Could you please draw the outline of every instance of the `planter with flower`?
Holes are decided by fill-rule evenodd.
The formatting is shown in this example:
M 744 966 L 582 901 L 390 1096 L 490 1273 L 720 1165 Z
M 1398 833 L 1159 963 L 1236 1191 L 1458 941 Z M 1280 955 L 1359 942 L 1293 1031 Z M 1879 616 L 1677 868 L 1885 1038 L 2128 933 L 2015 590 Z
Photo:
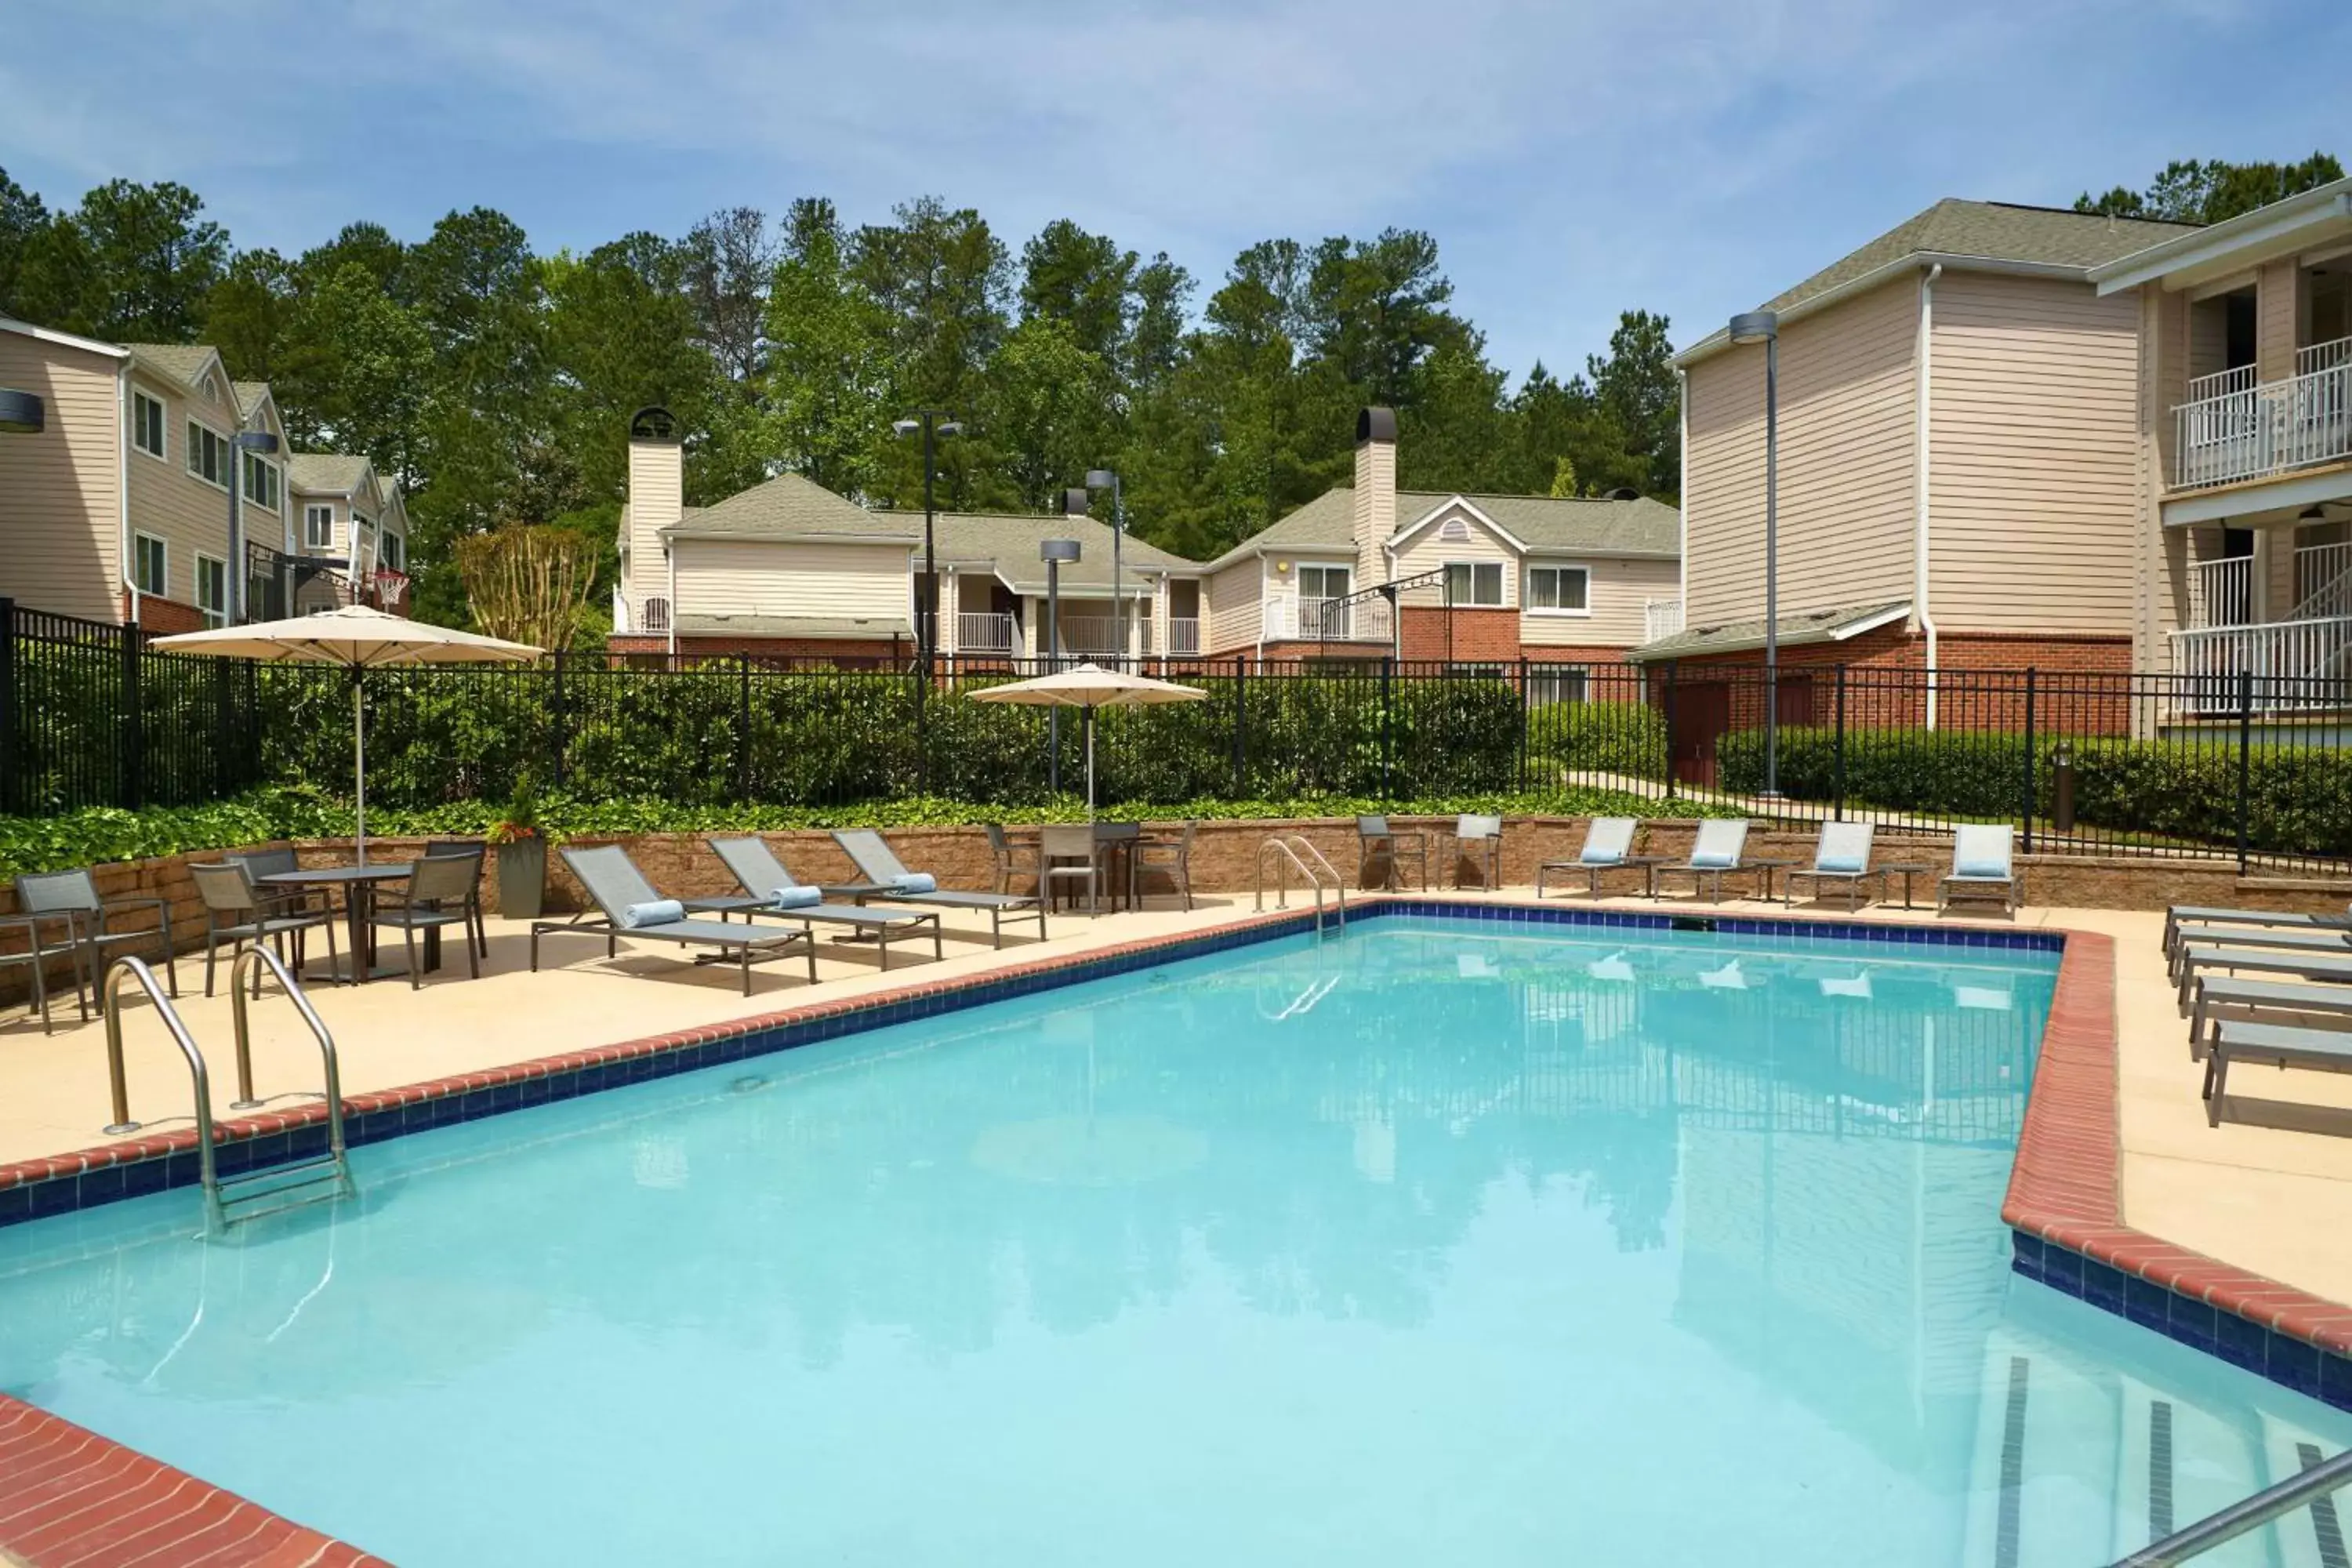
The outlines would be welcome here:
M 508 919 L 537 919 L 543 911 L 547 866 L 547 838 L 541 824 L 535 785 L 527 774 L 519 781 L 500 819 L 491 828 L 488 836 L 496 849 L 499 911 Z

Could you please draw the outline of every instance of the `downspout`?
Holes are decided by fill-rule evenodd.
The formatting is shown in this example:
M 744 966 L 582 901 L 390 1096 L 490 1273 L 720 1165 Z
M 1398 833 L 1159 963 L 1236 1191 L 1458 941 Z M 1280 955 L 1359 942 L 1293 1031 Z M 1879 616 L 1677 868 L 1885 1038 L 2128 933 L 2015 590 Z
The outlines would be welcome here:
M 1914 610 L 1926 639 L 1926 727 L 1932 731 L 1937 727 L 1938 690 L 1938 635 L 1930 607 L 1930 390 L 1934 287 L 1944 268 L 1940 262 L 1930 268 L 1921 286 L 1916 363 L 1915 460 L 1916 499 Z
M 668 656 L 674 660 L 677 653 L 677 635 L 678 613 L 677 543 L 675 539 L 665 539 L 664 547 L 667 571 L 668 609 L 667 619 L 667 647 Z
M 1687 516 L 1689 482 L 1688 408 L 1687 370 L 1678 367 L 1676 371 L 1678 407 L 1677 492 L 1677 601 L 1687 626 Z
M 118 574 L 128 596 L 126 621 L 135 623 L 141 619 L 139 593 L 134 575 L 128 493 L 130 465 L 129 423 L 131 416 L 129 362 L 127 358 L 118 363 Z

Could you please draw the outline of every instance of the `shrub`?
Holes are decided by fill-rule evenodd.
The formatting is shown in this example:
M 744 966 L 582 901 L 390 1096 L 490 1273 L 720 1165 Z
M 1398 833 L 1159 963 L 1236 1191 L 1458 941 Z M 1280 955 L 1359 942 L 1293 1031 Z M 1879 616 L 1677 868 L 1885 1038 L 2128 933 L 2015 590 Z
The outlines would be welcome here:
M 1667 735 L 1664 714 L 1656 708 L 1631 702 L 1599 701 L 1553 705 L 1532 710 L 1528 718 L 1531 772 L 1538 759 L 1551 765 L 1555 776 L 1569 778 L 1597 773 L 1663 781 L 1666 772 Z

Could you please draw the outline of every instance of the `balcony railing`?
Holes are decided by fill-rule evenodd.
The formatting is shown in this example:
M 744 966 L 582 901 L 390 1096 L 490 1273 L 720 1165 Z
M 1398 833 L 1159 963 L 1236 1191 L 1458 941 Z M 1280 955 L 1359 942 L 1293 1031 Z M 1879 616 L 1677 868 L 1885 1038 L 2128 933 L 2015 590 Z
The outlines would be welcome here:
M 1168 653 L 1174 656 L 1195 655 L 1201 651 L 1201 621 L 1195 617 L 1171 617 L 1168 623 Z
M 2176 407 L 2175 489 L 2194 489 L 2231 483 L 2352 457 L 2352 339 L 2341 339 L 2303 348 L 2296 356 L 2297 374 L 2284 381 L 2241 385 L 2187 402 Z M 2194 384 L 2200 390 L 2220 378 L 2208 377 Z
M 1059 639 L 1063 653 L 1092 657 L 1124 657 L 1128 650 L 1124 647 L 1113 617 L 1108 615 L 1078 615 L 1064 611 L 1059 623 Z
M 1387 644 L 1392 640 L 1392 613 L 1387 600 L 1376 597 L 1349 598 L 1305 597 L 1270 601 L 1263 606 L 1262 635 L 1265 641 L 1330 641 Z
M 1676 599 L 1647 600 L 1644 606 L 1645 641 L 1654 641 L 1680 634 L 1685 628 L 1684 601 Z
M 2352 616 L 2352 542 L 2298 547 L 2294 558 L 2296 605 L 2288 619 L 2304 619 Z
M 2202 561 L 2194 564 L 2189 621 L 2190 629 L 2244 626 L 2252 621 L 2252 558 L 2247 555 Z
M 1010 655 L 1015 648 L 1019 630 L 1011 614 L 961 612 L 956 616 L 956 651 L 960 654 L 991 654 Z
M 2185 678 L 2179 700 L 2188 712 L 2207 714 L 2236 711 L 2250 676 L 2252 706 L 2265 712 L 2352 709 L 2352 616 L 2331 617 L 2184 630 L 2170 635 L 2172 673 Z

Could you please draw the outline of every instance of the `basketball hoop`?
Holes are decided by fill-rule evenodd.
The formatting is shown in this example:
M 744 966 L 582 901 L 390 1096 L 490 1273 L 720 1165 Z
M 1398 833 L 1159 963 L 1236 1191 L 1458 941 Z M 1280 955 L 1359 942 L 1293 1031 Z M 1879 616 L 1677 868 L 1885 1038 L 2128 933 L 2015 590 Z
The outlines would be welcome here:
M 380 569 L 373 574 L 379 608 L 390 612 L 400 612 L 404 609 L 410 584 L 406 574 L 387 569 Z

